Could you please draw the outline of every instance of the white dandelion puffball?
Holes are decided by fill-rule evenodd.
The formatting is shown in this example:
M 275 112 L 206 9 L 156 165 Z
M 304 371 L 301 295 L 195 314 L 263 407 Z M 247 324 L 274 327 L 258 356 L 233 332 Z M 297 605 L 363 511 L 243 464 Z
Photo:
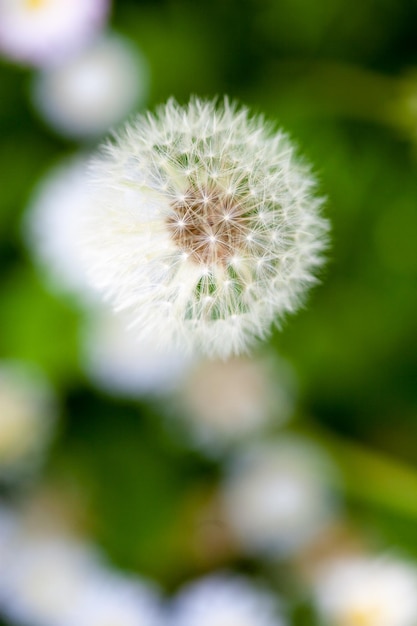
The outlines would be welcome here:
M 351 557 L 328 563 L 319 573 L 315 582 L 314 596 L 317 607 L 324 622 L 330 626 L 414 626 L 417 622 L 417 567 L 392 557 Z
M 119 310 L 127 310 L 138 334 L 161 345 L 178 344 L 222 359 L 245 350 L 255 339 L 266 336 L 272 323 L 297 308 L 308 286 L 314 281 L 313 272 L 320 265 L 327 223 L 319 216 L 321 200 L 313 196 L 315 182 L 308 169 L 299 163 L 289 139 L 281 131 L 274 134 L 261 118 L 251 117 L 246 109 L 239 109 L 225 101 L 223 106 L 194 99 L 184 108 L 171 100 L 154 115 L 141 116 L 112 143 L 108 143 L 96 159 L 94 169 L 95 197 L 84 220 L 84 260 L 93 284 Z
M 44 119 L 59 133 L 65 136 L 77 138 L 94 137 L 108 131 L 111 126 L 118 123 L 145 99 L 148 89 L 148 70 L 145 60 L 133 44 L 121 36 L 107 35 L 98 39 L 76 56 L 61 64 L 50 68 L 46 68 L 35 77 L 32 92 L 32 99 L 36 108 Z
M 251 358 L 242 356 L 231 358 L 225 361 L 211 360 L 203 360 L 192 369 L 178 388 L 175 396 L 177 413 L 183 416 L 192 438 L 197 446 L 209 452 L 217 452 L 244 441 L 260 432 L 269 425 L 281 425 L 287 421 L 294 408 L 294 379 L 288 365 L 281 359 L 266 357 Z
M 42 457 L 51 436 L 55 415 L 55 398 L 47 382 L 37 370 L 24 363 L 8 361 L 0 361 L 0 479 L 14 477 L 35 469 Z
M 335 496 L 328 482 L 334 474 L 333 467 L 317 448 L 311 444 L 298 439 L 282 437 L 279 441 L 272 443 L 259 443 L 247 448 L 233 460 L 221 490 L 221 495 L 225 516 L 243 549 L 247 553 L 271 557 L 286 557 L 304 548 L 323 533 L 334 519 L 337 511 L 337 504 Z
M 226 574 L 218 574 L 209 576 L 187 586 L 174 601 L 168 613 L 168 626 L 285 626 L 275 593 L 259 587 L 244 578 Z
M 190 357 L 179 350 L 158 350 L 148 341 L 139 341 L 135 333 L 125 327 L 121 318 L 110 312 L 98 310 L 87 322 L 81 336 L 81 367 L 97 387 L 108 393 L 133 399 L 148 395 L 162 395 L 172 391 L 186 376 L 191 366 Z
M 88 305 L 98 299 L 86 279 L 84 267 L 80 260 L 80 254 L 78 246 L 80 217 L 88 210 L 89 200 L 88 165 L 85 155 L 66 159 L 49 170 L 35 188 L 25 213 L 23 228 L 25 241 L 34 259 L 52 291 L 62 294 L 70 294 Z
M 53 65 L 79 49 L 103 26 L 110 8 L 110 0 L 0 0 L 0 53 L 19 63 L 37 66 Z

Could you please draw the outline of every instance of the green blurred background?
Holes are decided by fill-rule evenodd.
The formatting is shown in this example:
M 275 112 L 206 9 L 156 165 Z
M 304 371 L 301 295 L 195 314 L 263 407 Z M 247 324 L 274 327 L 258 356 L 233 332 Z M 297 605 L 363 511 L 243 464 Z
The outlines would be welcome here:
M 110 26 L 134 41 L 148 60 L 150 71 L 150 108 L 172 96 L 185 103 L 191 94 L 210 96 L 226 94 L 282 125 L 298 143 L 301 152 L 314 164 L 332 228 L 328 262 L 304 309 L 286 322 L 282 332 L 275 331 L 269 345 L 292 364 L 299 381 L 297 412 L 292 428 L 306 431 L 323 442 L 340 466 L 347 486 L 348 515 L 379 545 L 398 548 L 417 557 L 417 317 L 416 313 L 417 255 L 417 43 L 415 32 L 417 5 L 413 0 L 367 0 L 358 4 L 342 0 L 214 0 L 205 3 L 194 0 L 115 0 Z M 77 333 L 80 313 L 70 301 L 49 295 L 21 240 L 21 219 L 32 188 L 50 165 L 79 146 L 58 138 L 31 111 L 28 95 L 31 73 L 3 61 L 0 65 L 0 262 L 1 266 L 0 357 L 34 361 L 45 370 L 61 397 L 62 419 L 46 469 L 47 480 L 72 498 L 80 523 L 104 548 L 115 563 L 155 577 L 168 589 L 217 564 L 189 547 L 193 508 L 216 481 L 221 466 L 189 448 L 166 423 L 157 403 L 117 401 L 95 391 L 82 374 L 78 363 Z M 221 554 L 218 562 L 252 570 L 259 565 Z

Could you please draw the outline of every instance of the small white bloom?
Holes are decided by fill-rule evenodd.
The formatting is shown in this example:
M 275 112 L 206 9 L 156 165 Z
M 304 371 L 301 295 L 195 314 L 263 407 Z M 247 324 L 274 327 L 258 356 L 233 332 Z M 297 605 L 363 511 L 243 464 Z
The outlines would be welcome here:
M 36 107 L 47 122 L 58 132 L 66 136 L 78 138 L 96 136 L 108 131 L 111 126 L 120 122 L 136 106 L 144 101 L 148 88 L 148 71 L 145 60 L 136 48 L 127 39 L 114 35 L 107 35 L 96 40 L 79 54 L 62 64 L 46 69 L 35 77 L 33 87 L 33 100 Z
M 266 556 L 286 556 L 306 546 L 320 534 L 335 517 L 335 502 L 334 495 L 327 481 L 335 475 L 331 465 L 314 446 L 294 438 L 288 439 L 282 438 L 275 443 L 255 444 L 234 459 L 222 489 L 222 499 L 226 518 L 245 551 Z
M 29 365 L 18 362 L 0 361 L 0 478 L 9 478 L 22 475 L 29 471 L 34 469 L 39 462 L 50 438 L 55 414 L 55 405 L 53 394 L 47 382 L 38 371 Z
M 80 156 L 72 159 L 67 159 L 51 169 L 38 184 L 33 193 L 25 214 L 24 229 L 24 237 L 29 248 L 45 276 L 52 290 L 62 293 L 69 293 L 88 303 L 96 299 L 86 280 L 84 268 L 81 262 L 78 248 L 80 215 L 89 209 L 88 165 L 85 157 Z
M 191 365 L 189 357 L 179 350 L 158 350 L 148 341 L 139 341 L 135 333 L 127 329 L 121 318 L 103 310 L 90 317 L 82 333 L 81 360 L 81 365 L 93 382 L 100 388 L 107 392 L 131 398 L 137 398 L 148 394 L 155 395 L 168 393 L 179 384 L 186 375 Z
M 129 578 L 113 572 L 103 572 L 101 576 L 97 576 L 89 582 L 67 620 L 61 620 L 62 626 L 162 626 L 162 611 L 156 593 L 150 585 L 137 578 Z
M 86 43 L 103 25 L 109 9 L 110 0 L 0 0 L 0 52 L 18 62 L 36 66 L 51 65 L 68 56 Z
M 330 626 L 414 626 L 417 622 L 417 570 L 416 566 L 391 557 L 370 558 L 362 557 L 351 557 L 329 562 L 319 573 L 315 582 L 314 595 L 318 609 L 324 622 Z
M 262 358 L 233 357 L 226 361 L 204 360 L 194 367 L 179 388 L 175 397 L 177 412 L 185 418 L 193 439 L 198 446 L 210 453 L 216 453 L 233 444 L 239 443 L 259 432 L 269 424 L 282 425 L 291 415 L 294 405 L 294 390 L 293 377 L 288 365 L 281 360 L 266 357 Z
M 31 537 L 23 528 L 20 543 L 8 568 L 7 577 L 2 586 L 4 612 L 12 620 L 29 626 L 59 626 L 72 613 L 74 605 L 78 604 L 85 593 L 85 589 L 96 574 L 98 566 L 95 553 L 85 546 L 73 540 L 62 537 Z
M 119 626 L 161 626 L 161 609 L 158 596 L 153 586 L 145 580 L 120 574 L 107 566 L 100 553 L 90 545 L 67 535 L 54 528 L 46 527 L 24 510 L 13 512 L 0 507 L 0 605 L 2 614 L 14 623 L 30 626 Z
M 84 258 L 93 283 L 119 310 L 127 310 L 139 335 L 167 347 L 173 343 L 223 358 L 246 350 L 257 338 L 266 336 L 272 323 L 297 308 L 309 285 L 314 282 L 313 271 L 322 263 L 323 237 L 327 224 L 318 215 L 321 200 L 313 196 L 315 182 L 308 169 L 299 163 L 289 139 L 281 131 L 274 134 L 261 118 L 251 118 L 246 109 L 237 109 L 226 101 L 222 107 L 195 99 L 182 108 L 172 100 L 154 115 L 141 116 L 113 143 L 107 145 L 95 162 L 96 196 L 85 215 Z
M 285 622 L 282 618 L 276 594 L 259 587 L 243 578 L 226 574 L 209 576 L 191 584 L 184 589 L 174 601 L 168 616 L 168 626 L 284 626 Z

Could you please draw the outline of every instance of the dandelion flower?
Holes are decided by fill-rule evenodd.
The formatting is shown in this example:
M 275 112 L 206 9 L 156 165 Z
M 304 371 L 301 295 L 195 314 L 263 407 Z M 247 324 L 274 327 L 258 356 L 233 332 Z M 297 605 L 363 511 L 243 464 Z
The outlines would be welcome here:
M 37 370 L 23 363 L 4 361 L 0 363 L 0 478 L 8 479 L 22 475 L 36 467 L 40 460 L 50 438 L 55 415 L 54 406 L 55 402 L 52 391 L 46 381 Z
M 334 475 L 334 469 L 320 451 L 310 444 L 295 438 L 281 438 L 277 443 L 259 443 L 247 448 L 233 460 L 221 490 L 221 495 L 225 516 L 245 552 L 261 556 L 286 557 L 306 547 L 323 533 L 334 519 L 336 511 L 336 500 L 328 482 Z
M 417 567 L 394 557 L 350 557 L 329 562 L 319 572 L 315 581 L 313 593 L 318 610 L 325 624 L 337 626 L 414 626 L 417 622 Z
M 141 116 L 112 143 L 108 143 L 96 159 L 94 169 L 95 192 L 84 221 L 83 256 L 93 284 L 119 310 L 127 310 L 139 334 L 162 345 L 178 344 L 203 353 L 224 358 L 246 350 L 256 339 L 266 336 L 272 323 L 298 307 L 309 285 L 314 282 L 313 272 L 320 265 L 327 223 L 319 215 L 321 200 L 313 195 L 315 182 L 307 167 L 300 163 L 287 136 L 281 132 L 274 132 L 261 118 L 251 117 L 246 109 L 239 109 L 225 101 L 223 106 L 195 99 L 183 108 L 172 100 L 153 115 Z
M 282 617 L 276 595 L 241 577 L 224 574 L 219 574 L 204 578 L 187 586 L 174 601 L 168 616 L 168 626 L 240 626 L 284 626 L 285 622 Z
M 134 107 L 143 102 L 148 90 L 148 72 L 145 60 L 133 44 L 121 36 L 115 35 L 107 35 L 99 38 L 78 54 L 61 64 L 46 68 L 34 78 L 32 97 L 35 106 L 45 120 L 60 134 L 74 138 L 94 137 L 108 131 L 111 126 L 120 122 Z
M 17 62 L 37 66 L 53 65 L 76 51 L 90 39 L 102 26 L 106 18 L 110 4 L 109 0 L 0 0 L 0 52 Z

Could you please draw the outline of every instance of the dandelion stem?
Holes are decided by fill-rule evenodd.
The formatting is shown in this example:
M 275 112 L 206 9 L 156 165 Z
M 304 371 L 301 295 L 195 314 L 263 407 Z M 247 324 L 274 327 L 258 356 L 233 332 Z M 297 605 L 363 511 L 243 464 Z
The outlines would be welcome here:
M 385 453 L 369 449 L 363 445 L 331 433 L 316 425 L 302 432 L 324 446 L 332 454 L 337 462 L 343 477 L 344 487 L 348 495 L 359 501 L 378 506 L 417 520 L 417 469 L 408 465 L 402 461 L 391 457 Z

